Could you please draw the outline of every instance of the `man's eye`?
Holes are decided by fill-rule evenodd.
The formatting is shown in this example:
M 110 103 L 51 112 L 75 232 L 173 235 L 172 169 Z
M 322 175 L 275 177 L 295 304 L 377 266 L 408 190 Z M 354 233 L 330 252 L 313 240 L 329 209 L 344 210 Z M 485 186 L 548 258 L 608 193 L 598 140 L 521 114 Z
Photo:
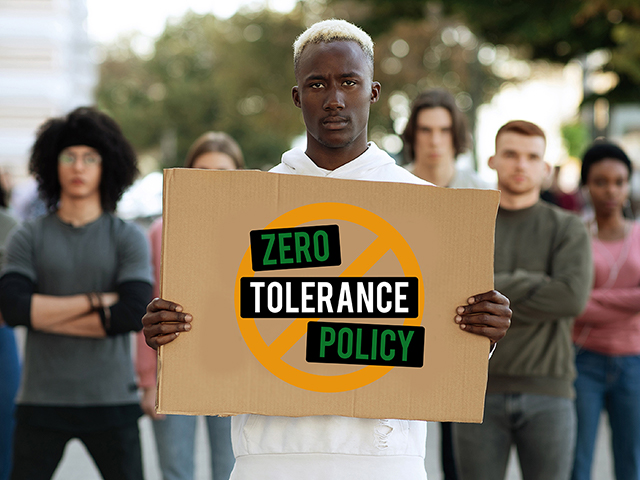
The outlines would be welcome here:
M 356 82 L 352 80 L 345 80 L 343 83 L 343 84 L 348 86 L 352 86 L 356 85 Z
M 314 83 L 309 86 L 314 89 L 321 88 L 323 87 L 323 84 L 321 83 Z

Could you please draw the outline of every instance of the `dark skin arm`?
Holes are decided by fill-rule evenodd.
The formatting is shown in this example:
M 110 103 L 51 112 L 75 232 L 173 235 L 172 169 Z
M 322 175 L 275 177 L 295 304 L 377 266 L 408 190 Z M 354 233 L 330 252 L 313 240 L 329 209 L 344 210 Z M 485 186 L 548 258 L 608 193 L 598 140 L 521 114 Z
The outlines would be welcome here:
M 511 312 L 508 299 L 497 291 L 493 290 L 488 292 L 470 297 L 467 305 L 458 307 L 456 311 L 455 322 L 459 324 L 460 328 L 471 333 L 487 337 L 491 342 L 491 346 L 504 337 L 511 323 Z M 147 311 L 142 320 L 146 343 L 152 348 L 157 349 L 160 345 L 165 345 L 176 339 L 180 333 L 191 330 L 192 315 L 183 312 L 182 306 L 172 302 L 156 298 L 147 307 Z

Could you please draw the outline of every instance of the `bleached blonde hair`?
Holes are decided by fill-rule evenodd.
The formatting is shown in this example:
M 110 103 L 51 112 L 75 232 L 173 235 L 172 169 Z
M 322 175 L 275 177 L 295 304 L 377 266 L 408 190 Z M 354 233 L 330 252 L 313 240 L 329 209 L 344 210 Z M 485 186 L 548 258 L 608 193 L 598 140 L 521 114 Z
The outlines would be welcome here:
M 300 57 L 305 48 L 310 44 L 329 43 L 336 41 L 355 41 L 362 49 L 370 63 L 371 69 L 373 73 L 374 57 L 374 45 L 372 40 L 367 33 L 355 25 L 344 20 L 338 19 L 329 19 L 314 24 L 298 36 L 293 45 L 294 53 L 294 71 L 297 72 Z

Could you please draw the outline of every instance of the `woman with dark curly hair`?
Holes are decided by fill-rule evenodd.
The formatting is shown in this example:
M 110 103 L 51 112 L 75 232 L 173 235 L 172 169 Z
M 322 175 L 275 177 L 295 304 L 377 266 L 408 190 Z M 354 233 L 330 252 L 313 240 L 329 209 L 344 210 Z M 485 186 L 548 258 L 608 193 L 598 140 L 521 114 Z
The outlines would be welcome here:
M 151 278 L 149 252 L 144 235 L 138 228 L 119 219 L 113 213 L 122 193 L 132 182 L 137 171 L 135 153 L 118 126 L 110 117 L 92 108 L 82 107 L 63 117 L 50 119 L 39 129 L 29 165 L 50 213 L 20 226 L 8 240 L 5 265 L 0 278 L 0 309 L 5 320 L 11 326 L 27 326 L 24 367 L 17 403 L 12 479 L 48 479 L 53 475 L 68 441 L 75 437 L 83 442 L 105 479 L 142 479 L 142 460 L 137 420 L 141 414 L 137 395 L 130 349 L 130 332 L 141 330 L 141 318 L 151 294 Z

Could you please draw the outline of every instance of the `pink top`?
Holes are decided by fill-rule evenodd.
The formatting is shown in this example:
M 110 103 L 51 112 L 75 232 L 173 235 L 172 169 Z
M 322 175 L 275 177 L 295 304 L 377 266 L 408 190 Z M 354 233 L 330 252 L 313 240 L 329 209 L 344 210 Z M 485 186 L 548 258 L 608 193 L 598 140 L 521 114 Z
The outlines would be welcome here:
M 630 233 L 625 239 L 614 241 L 602 241 L 596 238 L 592 238 L 592 248 L 595 271 L 594 287 L 586 308 L 582 315 L 576 319 L 573 332 L 574 343 L 588 350 L 608 355 L 640 355 L 640 225 L 635 222 Z
M 136 369 L 139 379 L 139 388 L 146 388 L 155 387 L 156 381 L 157 355 L 156 351 L 149 347 L 146 343 L 143 332 L 139 332 L 137 336 L 136 365 Z M 159 286 L 161 258 L 162 230 L 162 218 L 158 218 L 150 227 L 148 233 L 151 250 L 151 260 L 154 274 L 153 297 L 159 297 Z

